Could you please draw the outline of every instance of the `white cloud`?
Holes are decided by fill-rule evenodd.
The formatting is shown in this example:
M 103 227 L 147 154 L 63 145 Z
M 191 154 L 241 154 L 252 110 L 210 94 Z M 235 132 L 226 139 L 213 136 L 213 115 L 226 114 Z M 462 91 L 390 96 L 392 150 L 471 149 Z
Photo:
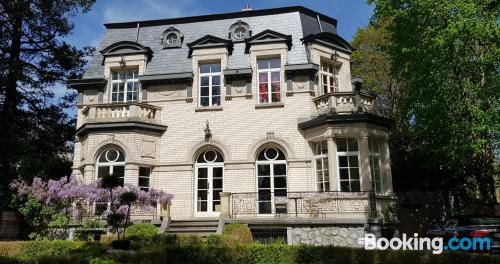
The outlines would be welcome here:
M 103 15 L 105 23 L 112 22 L 120 22 L 142 20 L 146 20 L 187 16 L 195 14 L 200 14 L 201 10 L 190 0 L 186 1 L 164 0 L 143 0 L 139 1 L 133 1 L 132 3 L 122 2 L 115 2 L 109 1 L 104 9 Z

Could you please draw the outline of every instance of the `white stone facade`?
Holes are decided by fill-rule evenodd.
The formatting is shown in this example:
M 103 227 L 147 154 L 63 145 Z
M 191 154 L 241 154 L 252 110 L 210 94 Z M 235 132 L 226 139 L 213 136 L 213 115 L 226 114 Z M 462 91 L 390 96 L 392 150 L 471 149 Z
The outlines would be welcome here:
M 221 75 L 221 106 L 201 107 L 199 103 L 199 61 L 218 61 L 223 69 L 227 69 L 227 59 L 231 56 L 227 48 L 211 48 L 194 50 L 191 56 L 193 79 L 188 83 L 163 84 L 143 86 L 139 93 L 139 103 L 157 107 L 155 119 L 150 122 L 168 127 L 165 132 L 144 131 L 140 129 L 115 129 L 90 131 L 79 136 L 75 144 L 74 172 L 82 181 L 89 182 L 97 179 L 95 164 L 100 151 L 107 146 L 118 146 L 125 154 L 125 184 L 138 185 L 140 167 L 152 168 L 150 187 L 163 190 L 174 195 L 171 207 L 171 219 L 196 218 L 196 160 L 203 149 L 214 148 L 223 154 L 223 191 L 230 193 L 257 192 L 256 159 L 259 152 L 265 147 L 274 146 L 285 152 L 287 166 L 286 183 L 288 192 L 318 192 L 312 145 L 316 141 L 328 141 L 330 191 L 340 191 L 335 138 L 351 137 L 359 140 L 360 173 L 362 181 L 361 191 L 371 191 L 370 166 L 368 158 L 368 138 L 381 139 L 381 169 L 383 177 L 383 194 L 392 193 L 390 162 L 387 144 L 388 130 L 383 126 L 361 122 L 318 126 L 313 128 L 300 129 L 298 123 L 318 117 L 318 113 L 314 100 L 318 94 L 318 73 L 315 74 L 314 89 L 310 89 L 308 74 L 295 74 L 290 77 L 285 73 L 285 66 L 290 64 L 287 45 L 280 43 L 252 45 L 249 51 L 249 63 L 252 70 L 251 93 L 247 91 L 244 81 L 234 80 L 231 84 L 231 95 L 226 94 L 225 77 Z M 111 103 L 111 71 L 121 69 L 120 60 L 125 61 L 127 68 L 138 67 L 140 76 L 144 74 L 148 66 L 146 55 L 105 56 L 103 77 L 108 81 L 104 92 L 100 95 L 96 89 L 87 89 L 82 92 L 78 108 L 78 128 L 87 123 L 85 112 L 94 106 Z M 281 63 L 281 103 L 258 104 L 257 58 L 279 56 Z M 350 55 L 338 50 L 339 80 L 338 92 L 353 92 L 349 64 Z M 330 59 L 332 49 L 316 44 L 306 45 L 312 64 L 320 65 L 322 59 Z M 208 122 L 211 133 L 211 138 L 204 137 Z M 292 88 L 288 90 L 287 79 L 292 79 Z M 300 230 L 296 230 L 298 236 L 302 236 Z

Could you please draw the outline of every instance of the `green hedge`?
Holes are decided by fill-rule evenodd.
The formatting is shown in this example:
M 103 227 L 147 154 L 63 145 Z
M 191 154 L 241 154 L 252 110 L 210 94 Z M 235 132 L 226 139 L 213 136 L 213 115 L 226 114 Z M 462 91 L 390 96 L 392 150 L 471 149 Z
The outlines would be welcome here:
M 86 243 L 70 241 L 46 241 L 4 242 L 0 243 L 0 263 L 31 263 L 36 264 L 55 263 L 103 264 L 126 263 L 243 263 L 309 263 L 384 264 L 398 263 L 413 264 L 447 263 L 466 264 L 479 264 L 500 263 L 500 256 L 492 256 L 484 254 L 460 253 L 446 253 L 439 255 L 434 255 L 429 252 L 417 251 L 367 251 L 360 249 L 333 247 L 295 246 L 282 245 L 278 244 L 270 245 L 255 244 L 238 246 L 210 245 L 206 242 L 202 242 L 197 238 L 187 236 L 182 238 L 171 236 L 158 236 L 164 240 L 124 253 L 106 253 L 107 247 L 97 243 Z

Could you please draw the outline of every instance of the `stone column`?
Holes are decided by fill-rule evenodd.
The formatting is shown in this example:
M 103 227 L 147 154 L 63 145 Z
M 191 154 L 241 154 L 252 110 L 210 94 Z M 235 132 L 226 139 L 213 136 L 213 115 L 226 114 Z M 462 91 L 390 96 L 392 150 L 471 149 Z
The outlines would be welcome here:
M 329 176 L 330 190 L 333 191 L 340 191 L 340 188 L 337 173 L 337 159 L 336 161 L 337 150 L 336 145 L 335 138 L 332 137 L 327 139 L 328 159 L 328 168 Z M 315 182 L 316 180 L 316 171 L 314 176 Z
M 380 147 L 381 149 L 381 160 L 382 166 L 381 170 L 382 174 L 381 179 L 382 177 L 382 188 L 384 193 L 392 193 L 393 191 L 392 177 L 391 164 L 389 147 L 388 140 L 389 139 L 385 138 L 381 140 L 382 143 Z
M 94 174 L 94 166 L 90 164 L 86 165 L 85 164 L 84 170 L 83 181 L 86 183 L 90 183 L 97 179 L 97 171 L 95 175 Z
M 221 206 L 220 217 L 221 219 L 230 218 L 230 194 L 232 193 L 226 192 L 221 192 L 220 195 L 220 200 Z
M 360 176 L 362 181 L 362 191 L 372 191 L 372 186 L 370 169 L 369 148 L 368 139 L 368 135 L 366 134 L 362 134 L 360 139 L 359 146 L 359 151 L 361 174 Z
M 135 186 L 139 185 L 138 184 L 139 174 L 138 176 L 139 170 L 139 166 L 135 164 L 126 164 L 125 167 L 124 180 L 124 184 L 129 184 Z

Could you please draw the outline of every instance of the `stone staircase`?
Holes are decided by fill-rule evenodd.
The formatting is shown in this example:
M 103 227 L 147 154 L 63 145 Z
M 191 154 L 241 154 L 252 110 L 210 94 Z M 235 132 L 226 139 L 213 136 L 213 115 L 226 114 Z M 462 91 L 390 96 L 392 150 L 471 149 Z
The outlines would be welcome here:
M 172 220 L 168 226 L 163 233 L 172 234 L 196 235 L 203 236 L 207 236 L 211 234 L 215 234 L 217 231 L 219 220 L 217 219 L 188 219 L 184 220 Z

